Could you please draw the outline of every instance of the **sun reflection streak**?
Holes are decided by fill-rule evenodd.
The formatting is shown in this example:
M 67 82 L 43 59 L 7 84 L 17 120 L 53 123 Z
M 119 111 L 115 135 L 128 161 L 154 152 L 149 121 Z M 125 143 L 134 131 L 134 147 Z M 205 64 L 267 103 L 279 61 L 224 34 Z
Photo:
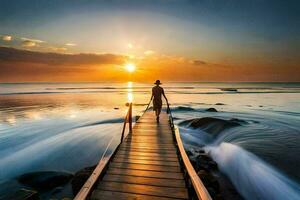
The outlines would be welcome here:
M 16 117 L 15 116 L 11 116 L 7 118 L 6 121 L 11 125 L 15 125 L 16 123 Z
M 127 85 L 128 89 L 132 89 L 133 84 L 134 83 L 130 81 L 130 82 L 127 83 Z
M 133 94 L 132 90 L 133 84 L 132 82 L 128 82 L 127 85 L 127 91 L 128 91 L 127 95 L 127 99 L 129 103 L 132 103 L 133 101 Z
M 130 103 L 134 102 L 133 101 L 133 96 L 132 92 L 128 92 L 127 96 L 129 104 Z
M 34 120 L 38 120 L 42 119 L 42 117 L 40 113 L 38 112 L 27 112 L 26 115 L 27 118 Z

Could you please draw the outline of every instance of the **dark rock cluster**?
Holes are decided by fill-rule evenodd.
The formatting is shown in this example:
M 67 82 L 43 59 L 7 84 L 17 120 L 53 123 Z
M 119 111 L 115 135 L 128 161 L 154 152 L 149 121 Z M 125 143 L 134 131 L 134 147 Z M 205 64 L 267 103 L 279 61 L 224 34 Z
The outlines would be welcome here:
M 22 184 L 26 186 L 28 186 L 35 189 L 39 191 L 42 190 L 50 190 L 55 188 L 59 186 L 67 184 L 73 177 L 73 175 L 69 173 L 65 172 L 47 171 L 43 171 L 39 172 L 33 172 L 24 174 L 18 177 L 17 180 Z
M 87 167 L 82 169 L 75 173 L 74 177 L 71 182 L 72 190 L 73 194 L 76 195 L 79 191 L 90 176 L 94 170 L 96 166 L 90 166 L 92 167 Z
M 215 199 L 219 200 L 223 199 L 221 194 L 220 191 L 220 185 L 217 179 L 214 174 L 214 172 L 218 170 L 218 166 L 216 162 L 211 159 L 203 150 L 198 150 L 197 152 L 193 153 L 191 151 L 187 151 L 187 155 L 188 155 L 194 168 L 208 191 L 214 200 Z
M 221 132 L 229 128 L 237 127 L 242 125 L 242 123 L 247 123 L 243 120 L 233 118 L 235 119 L 232 119 L 228 120 L 211 117 L 205 117 L 201 118 L 195 118 L 190 120 L 186 120 L 178 124 L 180 125 L 187 126 L 187 127 L 195 129 L 200 128 L 206 132 L 213 135 L 217 135 Z
M 214 108 L 209 108 L 205 110 L 208 112 L 219 112 Z
M 198 149 L 200 148 L 195 149 L 191 148 L 191 149 L 186 151 L 187 154 L 193 166 L 199 177 L 205 186 L 210 195 L 211 195 L 212 199 L 217 200 L 243 200 L 243 198 L 239 195 L 234 187 L 230 181 L 225 175 L 221 173 L 218 167 L 218 164 L 202 149 Z

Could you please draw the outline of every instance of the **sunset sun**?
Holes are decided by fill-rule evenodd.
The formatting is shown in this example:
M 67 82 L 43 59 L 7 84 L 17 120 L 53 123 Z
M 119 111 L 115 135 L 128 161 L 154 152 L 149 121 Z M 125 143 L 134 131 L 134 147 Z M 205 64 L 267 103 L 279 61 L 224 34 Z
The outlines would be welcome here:
M 125 65 L 125 69 L 129 72 L 131 73 L 135 71 L 136 67 L 135 64 L 131 63 L 129 63 Z

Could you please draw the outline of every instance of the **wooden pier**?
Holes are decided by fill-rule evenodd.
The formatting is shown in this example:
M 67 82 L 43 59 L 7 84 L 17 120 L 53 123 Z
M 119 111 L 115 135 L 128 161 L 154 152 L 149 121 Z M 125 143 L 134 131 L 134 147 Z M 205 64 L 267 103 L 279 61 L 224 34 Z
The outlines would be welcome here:
M 112 155 L 101 160 L 91 176 L 74 199 L 80 200 L 87 199 L 97 200 L 118 199 L 137 199 L 154 200 L 159 199 L 163 200 L 174 199 L 192 199 L 211 200 L 209 194 L 191 165 L 184 151 L 178 129 L 173 125 L 172 118 L 166 113 L 161 113 L 159 125 L 157 124 L 154 113 L 147 110 L 136 123 L 132 129 L 130 126 L 130 132 L 124 140 L 122 138 L 120 144 Z M 128 113 L 126 117 L 122 136 L 123 138 L 126 121 L 131 121 L 131 113 L 132 106 L 130 104 Z

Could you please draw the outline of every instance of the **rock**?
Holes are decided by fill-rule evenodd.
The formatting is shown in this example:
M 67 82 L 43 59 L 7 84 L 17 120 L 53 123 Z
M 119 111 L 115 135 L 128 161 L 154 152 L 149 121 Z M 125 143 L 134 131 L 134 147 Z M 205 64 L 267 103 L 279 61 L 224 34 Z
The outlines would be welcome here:
M 217 194 L 214 199 L 215 200 L 224 200 L 224 199 L 221 194 Z
M 199 170 L 198 173 L 197 173 L 200 178 L 206 187 L 210 187 L 214 189 L 214 192 L 215 190 L 218 194 L 220 188 L 219 184 L 215 177 L 209 173 L 205 170 Z
M 18 200 L 40 200 L 39 196 L 37 191 L 25 189 L 19 189 L 19 190 L 12 194 L 6 195 L 4 197 L 0 197 L 0 199 Z
M 186 153 L 188 157 L 193 156 L 193 153 L 191 151 L 187 150 Z
M 200 154 L 195 158 L 201 162 L 202 161 L 211 161 L 212 159 L 206 154 Z
M 221 103 L 217 103 L 214 105 L 225 105 L 227 104 Z
M 203 170 L 199 170 L 197 173 L 197 174 L 203 182 L 207 180 L 209 175 L 209 173 L 207 171 Z
M 93 167 L 87 167 L 75 173 L 74 177 L 71 182 L 72 187 L 72 191 L 74 195 L 76 195 L 82 187 L 86 181 L 90 176 L 94 170 L 96 166 L 91 166 Z
M 209 108 L 205 110 L 208 112 L 219 112 L 214 108 Z
M 50 190 L 59 186 L 62 186 L 66 184 L 72 179 L 73 175 L 69 173 L 65 172 L 47 171 L 42 171 L 40 172 L 33 172 L 24 174 L 18 177 L 17 178 L 18 182 L 26 186 L 32 187 L 33 188 L 37 190 Z
M 218 194 L 220 190 L 220 186 L 217 180 L 217 179 L 214 178 L 211 182 L 210 185 L 213 189 L 214 187 L 214 189 Z
M 195 152 L 203 154 L 205 154 L 205 151 L 202 149 L 198 149 L 200 150 L 196 150 Z
M 209 185 L 215 180 L 213 176 L 205 170 L 199 170 L 197 173 L 198 175 L 205 185 Z
M 218 167 L 217 163 L 210 158 L 207 154 L 200 154 L 202 155 L 198 155 L 196 158 L 195 166 L 197 166 L 197 169 L 203 169 L 207 171 L 217 170 L 218 168 Z
M 229 121 L 241 124 L 243 123 L 247 123 L 245 120 L 234 118 L 230 119 Z
M 196 172 L 197 170 L 198 172 L 199 168 L 197 164 L 196 160 L 190 159 L 190 161 Z
M 238 90 L 235 88 L 221 88 L 222 91 L 237 92 Z
M 213 170 L 217 170 L 218 168 L 218 166 L 216 162 L 212 160 L 208 162 L 209 168 Z
M 56 187 L 51 193 L 51 194 L 55 194 L 60 193 L 63 189 L 63 187 Z
M 217 134 L 225 130 L 226 129 L 242 125 L 236 120 L 227 120 L 210 117 L 204 117 L 202 118 L 197 118 L 189 120 L 184 121 L 178 124 L 181 125 L 182 125 L 193 128 L 200 128 L 206 132 L 212 134 Z
M 190 107 L 182 106 L 179 106 L 173 110 L 182 111 L 191 111 L 196 110 L 194 108 Z
M 116 110 L 119 110 L 119 108 L 117 107 L 113 108 Z
M 215 188 L 210 187 L 206 187 L 207 191 L 208 191 L 212 198 L 212 199 L 216 199 L 215 198 L 217 194 L 217 192 L 213 189 Z

